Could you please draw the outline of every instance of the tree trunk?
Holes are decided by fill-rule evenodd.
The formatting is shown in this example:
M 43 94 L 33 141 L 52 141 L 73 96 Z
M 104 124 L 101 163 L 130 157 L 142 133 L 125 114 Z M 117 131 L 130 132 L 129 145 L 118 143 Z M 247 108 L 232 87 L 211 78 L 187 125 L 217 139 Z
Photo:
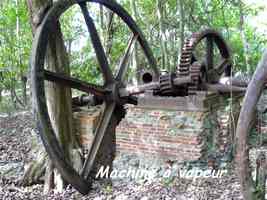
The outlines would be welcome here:
M 67 43 L 68 43 L 68 50 L 67 50 L 69 57 L 72 53 L 72 46 L 73 40 L 71 39 L 69 39 Z
M 64 155 L 67 159 L 67 160 L 71 161 L 71 151 L 74 145 L 74 138 L 72 138 L 73 127 L 72 126 L 72 119 L 71 96 L 71 92 L 70 88 L 66 88 L 56 84 L 52 83 L 47 83 L 46 88 L 46 93 L 48 109 L 53 128 L 58 138 L 64 153 Z M 46 64 L 48 69 L 52 71 L 67 74 L 69 74 L 69 66 L 68 59 L 64 45 L 61 32 L 59 23 L 57 22 L 54 26 L 53 34 L 49 39 L 49 43 L 47 51 Z M 54 185 L 59 186 L 59 190 L 63 190 L 64 184 L 60 178 L 56 180 L 59 182 Z M 54 177 L 60 176 L 55 173 Z M 52 182 L 50 180 L 49 184 Z
M 25 107 L 27 105 L 26 88 L 27 78 L 26 80 L 23 71 L 22 61 L 21 48 L 21 41 L 20 30 L 20 26 L 19 9 L 18 11 L 19 5 L 19 1 L 17 0 L 15 1 L 16 9 L 16 37 L 18 45 L 17 50 L 18 61 L 17 66 L 18 64 L 18 68 L 20 71 L 20 77 L 22 85 L 22 89 L 23 103 Z
M 140 69 L 141 71 L 138 58 L 138 45 L 136 42 L 135 45 L 133 52 L 132 61 L 132 67 L 133 69 L 136 73 L 136 78 L 134 77 L 132 81 L 133 81 L 134 85 L 135 83 L 139 83 L 141 82 L 140 73 Z M 136 22 L 137 21 L 138 15 L 136 6 L 136 2 L 135 0 L 131 0 L 131 9 L 133 14 L 133 18 Z
M 180 35 L 179 33 L 180 37 L 180 46 L 179 50 L 180 50 L 179 54 L 181 54 L 183 46 L 184 46 L 184 38 L 185 40 L 184 34 L 185 26 L 185 22 L 184 7 L 183 0 L 178 0 L 177 3 L 178 8 L 179 6 L 179 10 L 180 20 L 179 27 Z
M 100 19 L 100 24 L 102 36 L 105 35 L 103 33 L 105 29 L 104 22 L 104 14 L 103 5 L 99 5 L 99 9 Z
M 168 50 L 167 47 L 167 40 L 165 30 L 164 18 L 165 18 L 164 12 L 164 8 L 163 3 L 167 3 L 165 2 L 160 1 L 162 0 L 157 0 L 157 14 L 159 23 L 160 35 L 160 39 L 162 58 L 162 68 L 166 70 L 169 70 Z
M 109 60 L 110 63 L 110 59 L 111 57 L 110 56 L 113 43 L 113 35 L 115 30 L 114 29 L 114 15 L 113 11 L 108 10 L 106 13 L 106 22 L 107 20 L 106 27 L 107 32 L 106 30 L 105 43 L 105 49 L 107 57 Z
M 2 98 L 3 86 L 4 85 L 0 84 L 0 104 L 2 100 Z M 3 72 L 0 72 L 0 81 L 3 82 L 4 80 L 3 76 Z M 0 43 L 1 45 L 1 41 Z
M 14 89 L 15 90 L 11 84 L 10 93 L 10 97 L 13 104 L 14 109 L 17 109 L 17 105 L 16 100 L 15 93 Z
M 244 13 L 243 4 L 241 0 L 239 0 L 239 5 L 240 21 L 239 28 L 240 32 L 243 45 L 244 50 L 244 54 L 246 70 L 249 74 L 252 74 L 253 72 L 249 63 L 249 47 L 245 33 L 244 26 L 244 22 L 245 18 Z
M 72 118 L 71 95 L 71 89 L 50 82 L 46 82 L 46 93 L 47 103 L 49 114 L 53 128 L 57 136 L 60 143 L 65 156 L 68 161 L 72 162 L 73 157 L 81 159 L 81 156 L 78 149 L 78 144 L 76 138 L 74 137 L 72 123 L 73 125 Z M 70 71 L 69 66 L 69 62 L 66 47 L 65 49 L 63 38 L 61 31 L 59 22 L 55 22 L 53 25 L 53 33 L 49 36 L 45 66 L 49 70 L 69 75 Z M 41 22 L 46 11 L 52 4 L 52 0 L 27 0 L 27 3 L 30 15 L 31 22 L 33 34 L 34 34 L 36 29 Z M 45 189 L 45 193 L 51 189 L 55 186 L 57 191 L 62 191 L 65 185 L 64 181 L 50 162 L 48 161 L 46 170 Z M 81 166 L 76 167 L 81 169 Z
M 22 74 L 21 80 L 22 84 L 22 88 L 23 102 L 24 106 L 27 106 L 27 76 L 23 75 Z

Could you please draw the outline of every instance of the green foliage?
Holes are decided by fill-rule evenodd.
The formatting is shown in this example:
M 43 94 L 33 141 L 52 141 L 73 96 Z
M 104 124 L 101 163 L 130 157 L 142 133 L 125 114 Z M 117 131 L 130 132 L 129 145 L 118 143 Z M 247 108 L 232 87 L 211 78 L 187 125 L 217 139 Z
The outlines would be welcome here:
M 11 115 L 15 110 L 12 104 L 10 102 L 12 101 L 8 98 L 3 98 L 0 104 L 0 114 L 5 113 L 9 115 Z
M 133 17 L 146 37 L 158 62 L 159 68 L 163 69 L 167 67 L 162 66 L 163 53 L 161 39 L 166 42 L 168 61 L 171 69 L 175 69 L 179 61 L 179 57 L 181 44 L 181 24 L 184 24 L 184 32 L 185 38 L 190 36 L 192 32 L 198 31 L 206 27 L 211 27 L 220 31 L 228 43 L 233 55 L 234 67 L 235 71 L 248 72 L 248 67 L 245 62 L 247 55 L 248 63 L 252 69 L 255 69 L 266 43 L 265 35 L 256 28 L 255 24 L 249 22 L 252 18 L 256 16 L 266 8 L 261 5 L 256 4 L 250 5 L 240 0 L 231 1 L 227 0 L 211 0 L 207 1 L 201 0 L 195 0 L 181 1 L 184 5 L 179 5 L 180 1 L 176 0 L 160 1 L 163 16 L 160 19 L 158 13 L 158 6 L 159 0 L 138 0 L 133 2 L 132 0 L 117 0 Z M 25 1 L 1 1 L 0 7 L 0 89 L 9 91 L 11 87 L 20 88 L 20 80 L 21 76 L 27 73 L 32 37 L 30 24 Z M 95 83 L 103 83 L 102 77 L 94 51 L 91 44 L 89 35 L 86 28 L 83 17 L 78 6 L 68 10 L 60 20 L 66 46 L 68 51 L 71 68 L 71 74 L 76 77 Z M 115 15 L 112 25 L 111 40 L 112 46 L 109 56 L 109 61 L 113 71 L 115 71 L 122 56 L 131 33 L 122 21 Z M 108 27 L 108 9 L 104 8 L 102 17 L 99 5 L 94 3 L 89 3 L 89 7 L 90 13 L 94 19 L 104 47 L 106 49 L 109 36 Z M 139 47 L 138 52 L 138 67 L 146 67 L 147 63 L 144 58 L 143 54 Z M 243 29 L 248 46 L 246 53 L 244 46 L 244 39 L 241 35 L 241 29 Z M 137 74 L 132 68 L 128 76 L 129 82 Z M 184 19 L 181 19 L 180 6 L 182 6 L 184 13 Z M 241 13 L 244 18 L 244 23 L 241 28 Z M 162 23 L 164 33 L 161 33 L 160 24 Z M 165 40 L 161 35 L 165 34 Z M 132 8 L 135 4 L 136 9 Z
M 25 2 L 19 2 L 17 5 L 15 1 L 4 1 L 1 6 L 0 13 L 0 77 L 1 81 L 0 84 L 0 88 L 5 90 L 9 90 L 13 87 L 18 87 L 21 76 L 26 74 L 28 69 L 28 63 L 30 52 L 32 36 L 30 28 L 26 6 Z
M 112 185 L 111 184 L 107 184 L 104 188 L 104 192 L 107 194 L 111 194 L 113 191 Z

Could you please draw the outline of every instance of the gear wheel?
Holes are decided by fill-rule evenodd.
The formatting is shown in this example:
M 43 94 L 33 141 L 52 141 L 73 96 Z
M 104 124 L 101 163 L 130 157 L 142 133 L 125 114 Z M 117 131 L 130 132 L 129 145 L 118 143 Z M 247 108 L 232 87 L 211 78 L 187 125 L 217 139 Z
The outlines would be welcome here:
M 188 76 L 189 74 L 189 68 L 191 63 L 191 59 L 193 50 L 192 41 L 191 39 L 187 39 L 182 50 L 181 54 L 180 63 L 177 70 L 177 73 L 179 77 Z
M 201 64 L 199 62 L 195 62 L 191 65 L 190 70 L 190 74 L 192 81 L 192 82 L 193 83 L 189 84 L 188 89 L 188 95 L 195 95 L 197 90 L 199 90 L 199 86 L 201 73 Z
M 209 76 L 208 69 L 203 70 L 205 74 L 204 76 L 200 76 L 201 71 L 202 71 L 201 67 L 205 67 L 198 63 L 198 64 L 193 65 L 197 60 L 194 55 L 193 53 L 196 47 L 202 39 L 212 38 L 212 40 L 217 46 L 221 55 L 222 59 L 226 60 L 230 60 L 230 53 L 227 45 L 222 37 L 217 31 L 210 29 L 206 29 L 206 30 L 192 34 L 192 36 L 185 41 L 181 54 L 180 60 L 180 64 L 178 65 L 176 70 L 178 77 L 183 77 L 190 76 L 193 78 L 191 84 L 188 84 L 188 94 L 195 94 L 196 90 L 198 90 L 198 85 L 200 81 L 200 77 L 206 77 L 208 83 L 210 79 L 214 81 L 213 82 L 219 81 L 214 77 L 207 77 Z M 218 77 L 219 77 L 223 74 L 222 73 L 230 69 L 222 68 L 223 70 L 219 69 L 220 73 Z M 216 69 L 211 69 L 214 71 L 217 73 Z M 216 79 L 215 81 L 213 80 Z
M 160 93 L 163 95 L 170 95 L 174 94 L 174 90 L 173 79 L 174 79 L 176 75 L 173 73 L 169 73 L 167 74 L 161 75 L 159 80 L 160 84 Z

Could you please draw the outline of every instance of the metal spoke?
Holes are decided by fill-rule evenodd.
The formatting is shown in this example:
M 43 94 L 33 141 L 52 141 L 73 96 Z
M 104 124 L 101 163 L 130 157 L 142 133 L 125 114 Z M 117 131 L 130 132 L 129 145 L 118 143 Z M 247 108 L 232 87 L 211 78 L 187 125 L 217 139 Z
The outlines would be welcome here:
M 129 41 L 123 57 L 122 56 L 122 60 L 120 62 L 118 69 L 119 69 L 118 73 L 116 77 L 116 80 L 120 81 L 124 81 L 127 71 L 128 67 L 128 61 L 134 49 L 136 42 L 138 38 L 138 35 L 135 35 L 133 34 Z
M 214 43 L 213 45 L 214 40 L 212 36 L 208 36 L 206 40 L 206 47 L 207 52 L 206 56 L 207 70 L 209 70 L 213 68 L 213 58 L 214 54 L 213 50 L 214 46 L 213 47 Z
M 71 88 L 79 90 L 84 92 L 93 94 L 97 96 L 102 97 L 104 96 L 106 92 L 103 87 L 88 83 L 75 78 L 69 77 L 65 75 L 60 74 L 46 70 L 44 70 L 44 76 L 46 80 L 58 83 Z
M 82 171 L 81 175 L 86 179 L 87 179 L 93 166 L 96 156 L 102 141 L 106 132 L 116 106 L 116 103 L 114 102 L 109 103 L 105 102 L 104 105 L 104 111 L 101 119 L 96 130 L 96 134 L 95 135 L 92 143 L 90 149 L 89 153 L 85 161 Z
M 228 59 L 223 59 L 215 68 L 216 71 L 219 75 L 223 74 L 225 70 L 230 63 Z
M 89 14 L 87 7 L 86 2 L 79 3 L 79 4 L 81 8 L 85 21 L 87 25 L 88 30 L 90 34 L 90 36 L 98 61 L 102 74 L 103 72 L 104 79 L 106 84 L 109 83 L 113 82 L 114 80 L 111 69 L 110 69 L 109 65 L 105 52 L 98 34 L 94 23 L 93 20 Z

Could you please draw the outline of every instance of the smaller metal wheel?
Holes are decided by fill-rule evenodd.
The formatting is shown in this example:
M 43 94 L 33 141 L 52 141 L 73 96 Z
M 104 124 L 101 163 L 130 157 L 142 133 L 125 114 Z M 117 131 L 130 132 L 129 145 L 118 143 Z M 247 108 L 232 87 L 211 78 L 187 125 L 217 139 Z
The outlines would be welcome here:
M 229 49 L 226 43 L 221 35 L 216 31 L 211 29 L 207 29 L 200 32 L 194 33 L 192 35 L 189 39 L 187 39 L 184 45 L 183 49 L 181 53 L 180 63 L 177 69 L 177 72 L 180 77 L 185 76 L 191 75 L 191 71 L 195 73 L 195 69 L 190 69 L 195 66 L 191 65 L 196 61 L 201 64 L 201 75 L 202 81 L 209 83 L 217 83 L 223 75 L 229 76 L 231 72 L 231 59 Z

